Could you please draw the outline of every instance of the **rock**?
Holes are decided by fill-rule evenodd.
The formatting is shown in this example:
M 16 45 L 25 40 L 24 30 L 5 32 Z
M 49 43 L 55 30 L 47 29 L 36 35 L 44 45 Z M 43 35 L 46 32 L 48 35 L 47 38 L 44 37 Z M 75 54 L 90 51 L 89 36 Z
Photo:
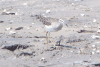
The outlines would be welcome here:
M 100 39 L 100 36 L 92 35 L 91 37 L 94 39 Z
M 9 27 L 5 29 L 7 30 L 6 31 L 10 30 L 11 29 L 13 28 Z
M 0 21 L 0 23 L 3 23 L 5 21 Z
M 81 16 L 85 16 L 85 14 L 80 14 Z
M 97 67 L 97 66 L 100 67 L 100 63 L 96 63 L 98 64 L 92 64 Z
M 2 12 L 1 15 L 8 15 L 10 14 L 6 12 Z
M 23 27 L 19 27 L 14 30 L 19 30 L 23 29 Z
M 9 13 L 9 15 L 15 15 L 15 13 Z
M 19 48 L 25 49 L 29 47 L 28 45 L 15 44 L 10 46 L 5 46 L 1 49 L 6 49 L 11 51 L 15 51 L 17 49 L 21 49 Z
M 96 19 L 94 19 L 93 22 L 96 22 Z
M 14 31 L 10 31 L 9 34 L 16 34 L 16 32 Z
M 12 21 L 8 22 L 11 24 L 14 22 Z
M 76 32 L 80 33 L 96 33 L 96 31 L 90 30 L 81 30 Z
M 46 13 L 50 13 L 50 12 L 49 8 L 47 11 L 46 9 Z
M 15 13 L 6 12 L 2 12 L 1 15 L 15 15 Z

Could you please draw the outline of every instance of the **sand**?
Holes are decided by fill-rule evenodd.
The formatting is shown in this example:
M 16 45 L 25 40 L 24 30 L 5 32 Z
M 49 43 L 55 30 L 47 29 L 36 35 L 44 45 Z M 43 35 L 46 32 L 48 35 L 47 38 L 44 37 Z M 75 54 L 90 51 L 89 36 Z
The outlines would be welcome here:
M 100 27 L 99 23 L 100 19 L 100 6 L 100 0 L 54 0 L 8 0 L 1 0 L 0 3 L 0 67 L 99 67 L 100 65 L 100 40 L 100 31 Z M 52 43 L 46 44 L 46 30 L 43 24 L 38 20 L 31 16 L 38 15 L 40 14 L 44 16 L 53 18 L 62 19 L 65 21 L 65 24 L 63 24 L 63 29 L 57 32 L 51 32 L 50 35 L 51 40 L 56 44 L 55 48 Z M 7 49 L 3 49 L 5 46 L 8 47 L 10 46 L 10 49 L 15 48 L 11 46 L 16 44 L 19 45 L 16 49 L 12 51 Z M 61 40 L 60 44 L 56 42 L 60 41 L 58 40 Z M 26 48 L 23 48 L 26 47 L 26 46 L 30 46 Z M 20 46 L 21 45 L 25 46 L 24 47 Z M 68 26 L 65 25 L 67 24 Z

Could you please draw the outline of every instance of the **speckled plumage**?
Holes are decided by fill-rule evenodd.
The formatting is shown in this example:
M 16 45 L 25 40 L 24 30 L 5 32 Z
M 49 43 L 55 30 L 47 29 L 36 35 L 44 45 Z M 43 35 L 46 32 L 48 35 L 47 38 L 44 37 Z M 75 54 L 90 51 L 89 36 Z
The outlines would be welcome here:
M 39 19 L 41 23 L 42 21 L 43 25 L 45 25 L 46 30 L 49 32 L 53 32 L 61 30 L 63 26 L 63 22 L 65 22 L 61 19 L 52 18 L 48 17 L 44 17 L 41 15 L 35 15 L 36 19 Z
M 61 30 L 63 26 L 64 21 L 61 19 L 52 18 L 48 17 L 44 17 L 41 15 L 35 15 L 36 19 L 39 19 L 41 23 L 42 22 L 44 26 L 45 24 L 46 31 L 47 29 L 46 36 L 46 40 L 48 45 L 48 38 L 55 47 L 55 44 L 50 40 L 48 32 L 50 33 L 51 32 L 55 32 Z

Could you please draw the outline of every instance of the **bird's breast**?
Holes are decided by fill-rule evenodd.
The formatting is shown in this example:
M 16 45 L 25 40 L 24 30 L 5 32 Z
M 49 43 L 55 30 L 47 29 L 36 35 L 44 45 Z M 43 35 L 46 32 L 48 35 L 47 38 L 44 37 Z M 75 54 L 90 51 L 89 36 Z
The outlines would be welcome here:
M 49 26 L 45 25 L 46 30 L 49 32 L 54 32 L 58 31 L 62 29 L 63 25 L 62 23 L 58 23 L 60 24 L 53 26 L 55 25 L 51 25 Z

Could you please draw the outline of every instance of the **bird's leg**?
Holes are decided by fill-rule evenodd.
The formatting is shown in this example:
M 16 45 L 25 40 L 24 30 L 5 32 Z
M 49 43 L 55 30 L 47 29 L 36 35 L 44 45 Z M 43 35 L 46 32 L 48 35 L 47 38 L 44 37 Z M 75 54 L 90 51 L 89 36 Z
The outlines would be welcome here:
M 50 36 L 50 31 L 48 34 L 48 41 L 49 39 L 54 46 L 56 45 L 51 41 Z
M 48 32 L 46 32 L 46 41 L 48 45 Z

